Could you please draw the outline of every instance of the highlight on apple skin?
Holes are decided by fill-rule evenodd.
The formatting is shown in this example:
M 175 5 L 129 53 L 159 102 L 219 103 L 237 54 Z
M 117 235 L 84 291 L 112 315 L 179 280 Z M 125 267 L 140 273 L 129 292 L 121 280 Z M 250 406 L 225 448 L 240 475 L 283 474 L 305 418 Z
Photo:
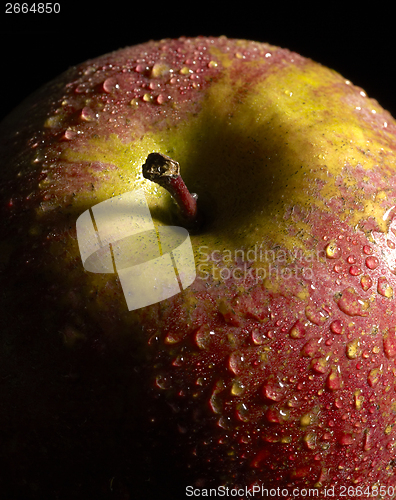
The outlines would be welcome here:
M 1 203 L 0 236 L 3 410 L 0 419 L 3 436 L 4 487 L 26 496 L 54 494 L 86 498 L 86 494 L 155 497 L 160 488 L 172 488 L 175 499 L 189 488 L 277 488 L 297 498 L 302 490 L 364 493 L 365 498 L 395 498 L 395 313 L 396 257 L 395 119 L 360 88 L 336 72 L 288 50 L 263 43 L 236 39 L 202 37 L 152 41 L 117 51 L 72 67 L 19 105 L 0 125 L 0 191 Z M 138 189 L 143 191 L 155 226 L 185 226 L 189 231 L 197 274 L 194 282 L 172 298 L 129 312 L 118 275 L 84 271 L 77 240 L 76 221 L 81 214 L 104 201 Z M 176 205 L 166 188 L 144 177 L 142 167 L 153 152 L 180 164 L 180 176 L 186 189 Z M 196 202 L 201 219 L 197 227 L 190 228 L 182 212 Z M 144 246 L 137 254 L 143 263 L 150 255 Z

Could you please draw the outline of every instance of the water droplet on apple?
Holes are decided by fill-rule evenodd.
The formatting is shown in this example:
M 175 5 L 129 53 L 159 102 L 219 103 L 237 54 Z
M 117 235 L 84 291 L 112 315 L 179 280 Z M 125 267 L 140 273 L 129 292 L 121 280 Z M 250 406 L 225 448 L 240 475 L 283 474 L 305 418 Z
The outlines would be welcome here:
M 365 291 L 369 290 L 371 287 L 373 283 L 371 277 L 367 275 L 363 275 L 360 281 L 362 289 Z
M 183 355 L 178 355 L 174 360 L 172 363 L 173 366 L 178 367 L 182 366 L 185 360 L 184 359 Z
M 354 340 L 346 344 L 346 354 L 349 359 L 356 359 L 360 354 L 360 344 L 359 339 L 354 339 Z
M 230 355 L 229 360 L 229 367 L 232 372 L 236 375 L 239 375 L 243 368 L 244 363 L 245 359 L 243 354 L 239 352 L 235 352 Z
M 317 358 L 312 360 L 311 365 L 312 370 L 316 373 L 321 374 L 322 374 L 326 373 L 328 369 L 329 359 L 330 355 L 325 357 Z
M 217 393 L 213 393 L 211 397 L 209 403 L 211 408 L 214 413 L 221 413 L 223 408 L 222 401 L 218 394 Z
M 236 414 L 239 419 L 244 422 L 248 422 L 249 420 L 249 410 L 246 404 L 244 403 L 239 403 L 236 408 Z
M 364 245 L 363 247 L 363 251 L 366 255 L 370 255 L 372 252 L 372 248 L 368 245 Z
M 358 295 L 356 291 L 353 287 L 350 287 L 340 292 L 335 295 L 335 300 L 340 310 L 346 314 L 350 316 L 360 316 L 364 317 L 369 315 L 370 304 L 368 300 L 365 300 Z
M 110 77 L 106 79 L 103 84 L 103 89 L 106 93 L 110 93 L 113 92 L 114 89 L 118 88 L 118 85 L 116 77 Z
M 270 379 L 263 385 L 261 391 L 264 398 L 274 402 L 280 402 L 284 397 L 284 391 L 285 389 L 283 384 L 279 381 L 275 379 Z
M 169 101 L 171 97 L 165 94 L 159 94 L 157 98 L 157 103 L 159 104 L 163 104 Z
M 153 78 L 158 78 L 163 76 L 171 72 L 171 69 L 169 65 L 164 62 L 156 62 L 153 66 L 151 70 L 150 77 Z
M 69 129 L 67 129 L 64 134 L 63 137 L 63 139 L 68 140 L 72 140 L 77 134 L 77 132 L 73 130 Z
M 154 96 L 153 95 L 149 93 L 145 93 L 143 96 L 143 101 L 148 102 L 153 102 L 154 98 Z
M 357 276 L 361 274 L 362 272 L 362 270 L 357 266 L 356 265 L 352 265 L 349 269 L 349 273 L 353 276 Z
M 164 390 L 170 387 L 170 384 L 167 378 L 163 375 L 158 375 L 155 380 L 157 387 Z
M 210 345 L 210 343 L 215 334 L 214 330 L 210 330 L 207 326 L 203 325 L 196 332 L 195 337 L 195 341 L 197 345 L 200 349 L 208 349 Z
M 341 320 L 334 320 L 330 325 L 330 330 L 334 333 L 338 335 L 339 335 L 343 334 L 344 328 L 343 324 Z
M 304 325 L 299 321 L 297 320 L 292 327 L 289 332 L 289 336 L 294 339 L 299 339 L 304 337 L 306 333 Z
M 314 418 L 314 417 L 313 413 L 310 412 L 305 414 L 300 417 L 300 426 L 302 427 L 306 427 L 312 423 Z
M 260 345 L 268 341 L 268 339 L 265 333 L 266 332 L 264 332 L 258 328 L 255 328 L 252 333 L 252 338 L 253 342 L 257 345 Z
M 371 387 L 375 387 L 377 384 L 379 380 L 381 373 L 381 372 L 380 368 L 374 368 L 368 373 L 367 380 L 369 386 Z
M 93 121 L 95 117 L 95 113 L 94 112 L 91 108 L 87 107 L 84 107 L 81 112 L 81 119 L 85 121 Z
M 136 72 L 141 74 L 146 73 L 149 71 L 149 66 L 147 64 L 143 63 L 139 63 L 135 68 L 135 70 Z
M 349 264 L 355 264 L 356 262 L 356 257 L 353 255 L 349 255 L 351 256 L 348 256 L 347 260 Z
M 341 256 L 342 252 L 341 248 L 339 246 L 335 241 L 332 241 L 326 246 L 325 250 L 326 256 L 331 259 L 337 259 Z
M 305 314 L 308 320 L 315 324 L 319 326 L 319 325 L 323 324 L 327 320 L 329 316 L 327 312 L 322 308 L 318 308 L 314 306 L 310 305 L 308 305 L 305 309 Z
M 372 447 L 372 434 L 369 430 L 368 432 L 365 432 L 363 438 L 363 450 L 365 451 L 369 451 Z
M 367 256 L 365 263 L 368 268 L 372 270 L 376 269 L 378 267 L 379 263 L 379 261 L 377 257 L 373 256 L 369 256 L 368 258 Z
M 354 441 L 352 435 L 348 434 L 343 434 L 339 439 L 339 443 L 344 446 L 348 446 L 352 444 Z
M 333 391 L 341 389 L 343 386 L 343 381 L 339 367 L 332 369 L 326 380 L 326 387 L 331 390 Z
M 364 401 L 364 396 L 362 396 L 361 391 L 362 390 L 358 390 L 354 392 L 354 404 L 356 409 L 359 410 L 362 408 Z
M 301 351 L 301 355 L 308 357 L 314 357 L 315 355 L 318 351 L 321 340 L 322 339 L 315 338 L 311 338 L 304 346 Z
M 239 396 L 243 394 L 245 390 L 245 387 L 243 383 L 239 380 L 235 380 L 232 385 L 231 390 L 231 394 L 234 396 Z
M 393 289 L 388 282 L 388 280 L 384 277 L 379 277 L 378 279 L 378 283 L 377 290 L 379 294 L 390 299 L 393 297 Z

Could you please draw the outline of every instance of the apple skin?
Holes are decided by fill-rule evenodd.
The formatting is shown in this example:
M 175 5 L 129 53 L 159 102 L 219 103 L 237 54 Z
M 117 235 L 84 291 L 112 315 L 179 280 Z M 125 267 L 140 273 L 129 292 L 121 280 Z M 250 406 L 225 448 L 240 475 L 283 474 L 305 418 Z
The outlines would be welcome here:
M 183 496 L 186 486 L 215 487 L 317 488 L 322 493 L 329 488 L 360 488 L 375 499 L 374 486 L 386 488 L 385 498 L 392 498 L 394 459 L 396 321 L 394 300 L 396 259 L 395 189 L 391 181 L 395 171 L 395 120 L 359 88 L 335 72 L 297 54 L 268 44 L 222 38 L 163 40 L 124 49 L 72 68 L 21 104 L 1 125 L 1 239 L 4 396 L 8 410 L 0 419 L 6 434 L 3 458 L 9 465 L 10 484 L 26 484 L 26 491 L 73 491 L 74 495 L 110 488 L 112 476 L 137 477 L 156 463 L 151 480 L 178 481 L 175 495 Z M 142 178 L 141 166 L 150 152 L 160 151 L 179 162 L 186 185 L 199 196 L 206 224 L 191 236 L 197 267 L 197 280 L 175 298 L 129 313 L 117 276 L 90 274 L 83 269 L 76 239 L 76 219 L 84 210 L 115 195 L 143 188 L 156 224 L 174 224 L 171 200 L 164 190 Z M 58 457 L 60 462 L 49 487 L 41 471 Z M 167 445 L 174 450 L 173 467 L 162 462 Z M 127 443 L 134 443 L 142 455 L 129 457 Z M 158 452 L 147 450 L 150 437 L 158 441 Z M 78 478 L 71 487 L 67 479 L 78 470 Z M 132 493 L 134 478 L 124 488 Z M 78 466 L 69 464 L 78 455 Z

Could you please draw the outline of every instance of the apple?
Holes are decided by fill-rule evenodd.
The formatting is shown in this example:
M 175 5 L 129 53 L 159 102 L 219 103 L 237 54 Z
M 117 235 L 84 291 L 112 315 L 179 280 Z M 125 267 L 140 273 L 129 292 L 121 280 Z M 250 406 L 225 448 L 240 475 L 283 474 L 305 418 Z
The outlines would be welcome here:
M 154 41 L 116 51 L 73 67 L 22 103 L 1 123 L 1 233 L 0 254 L 2 285 L 2 413 L 4 485 L 28 497 L 38 493 L 79 498 L 114 494 L 117 498 L 154 497 L 170 487 L 174 498 L 209 494 L 210 489 L 238 497 L 304 498 L 307 494 L 338 497 L 393 498 L 396 489 L 395 462 L 396 253 L 395 120 L 375 100 L 334 71 L 286 49 L 252 41 L 201 37 Z M 157 232 L 164 226 L 187 227 L 194 256 L 196 279 L 171 297 L 134 309 L 128 307 L 120 274 L 85 270 L 76 227 L 81 215 L 109 200 L 118 200 L 136 190 L 143 193 Z M 170 182 L 142 175 L 151 153 L 163 159 L 157 170 L 171 163 Z

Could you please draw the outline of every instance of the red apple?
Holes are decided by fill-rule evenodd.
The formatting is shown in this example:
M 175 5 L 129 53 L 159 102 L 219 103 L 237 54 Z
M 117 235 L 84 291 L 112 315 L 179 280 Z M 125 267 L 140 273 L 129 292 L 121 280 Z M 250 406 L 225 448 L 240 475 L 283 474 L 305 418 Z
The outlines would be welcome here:
M 261 43 L 223 38 L 179 39 L 148 43 L 120 50 L 72 68 L 24 102 L 1 125 L 1 218 L 2 312 L 3 456 L 7 472 L 3 483 L 28 497 L 33 492 L 81 496 L 107 494 L 154 497 L 156 487 L 173 486 L 173 496 L 204 496 L 211 489 L 242 497 L 304 498 L 306 494 L 341 497 L 394 498 L 396 340 L 395 336 L 396 194 L 392 181 L 395 172 L 396 122 L 378 103 L 337 73 L 287 50 Z M 196 280 L 173 297 L 130 311 L 118 275 L 85 271 L 77 239 L 76 222 L 90 207 L 141 189 L 157 229 L 167 225 L 188 227 L 195 259 Z M 179 163 L 185 187 L 198 196 L 198 222 L 193 228 L 185 222 L 188 194 L 178 196 L 179 213 L 166 190 L 142 176 L 142 167 L 152 152 L 158 152 Z

